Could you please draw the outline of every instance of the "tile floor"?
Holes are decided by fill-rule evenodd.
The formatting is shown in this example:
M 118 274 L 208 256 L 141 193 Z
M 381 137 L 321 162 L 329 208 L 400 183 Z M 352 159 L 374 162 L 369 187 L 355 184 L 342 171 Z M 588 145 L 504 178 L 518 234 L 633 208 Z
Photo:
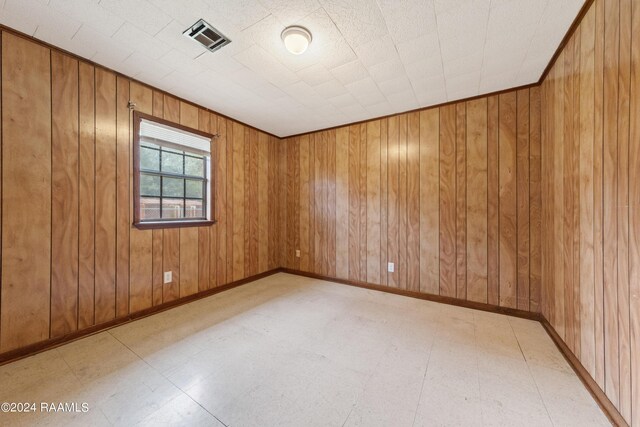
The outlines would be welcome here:
M 279 273 L 241 287 L 76 341 L 58 348 L 0 367 L 0 402 L 88 402 L 89 412 L 74 414 L 48 413 L 0 414 L 0 425 L 85 425 L 320 426 L 401 426 L 490 425 L 575 426 L 608 425 L 607 419 L 560 354 L 539 323 Z

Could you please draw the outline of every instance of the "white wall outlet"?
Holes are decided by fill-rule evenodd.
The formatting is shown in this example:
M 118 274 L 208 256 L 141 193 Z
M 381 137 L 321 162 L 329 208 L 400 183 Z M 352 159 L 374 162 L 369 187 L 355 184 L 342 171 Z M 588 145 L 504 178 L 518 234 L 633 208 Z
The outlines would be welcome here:
M 164 272 L 164 283 L 167 284 L 172 282 L 172 271 L 166 271 L 168 272 Z
M 295 252 L 296 257 L 298 257 L 299 259 L 300 255 L 300 251 L 298 248 Z
M 388 265 L 388 272 L 394 272 L 395 270 L 395 266 L 393 262 L 389 262 Z

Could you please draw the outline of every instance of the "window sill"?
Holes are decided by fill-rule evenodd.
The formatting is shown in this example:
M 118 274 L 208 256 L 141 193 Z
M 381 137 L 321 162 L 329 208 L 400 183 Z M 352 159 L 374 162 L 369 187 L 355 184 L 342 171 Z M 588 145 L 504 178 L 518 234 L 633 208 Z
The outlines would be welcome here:
M 211 226 L 217 222 L 213 220 L 195 220 L 193 221 L 177 221 L 173 222 L 163 221 L 153 221 L 137 222 L 132 225 L 140 230 L 157 229 L 177 228 L 200 227 L 204 227 Z

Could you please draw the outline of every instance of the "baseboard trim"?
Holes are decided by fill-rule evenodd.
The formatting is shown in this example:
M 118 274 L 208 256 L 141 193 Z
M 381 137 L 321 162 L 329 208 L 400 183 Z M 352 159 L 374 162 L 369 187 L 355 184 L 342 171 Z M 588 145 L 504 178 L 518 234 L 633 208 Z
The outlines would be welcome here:
M 586 388 L 614 426 L 628 427 L 629 425 L 603 391 L 562 339 L 545 317 L 541 317 L 540 321 L 545 330 Z
M 0 366 L 65 344 L 121 325 L 139 319 L 150 316 L 157 313 L 223 292 L 254 281 L 264 278 L 282 271 L 282 268 L 277 268 L 232 282 L 231 283 L 180 298 L 130 314 L 126 316 L 114 319 L 107 322 L 91 326 L 91 327 L 62 336 L 32 344 L 31 345 L 8 351 L 0 354 Z
M 286 268 L 282 268 L 282 272 L 312 278 L 338 283 L 361 288 L 399 295 L 451 305 L 472 309 L 501 314 L 532 320 L 540 320 L 540 314 L 518 309 L 496 306 L 484 303 L 476 302 L 438 295 L 422 293 L 418 292 L 363 282 L 337 278 Z

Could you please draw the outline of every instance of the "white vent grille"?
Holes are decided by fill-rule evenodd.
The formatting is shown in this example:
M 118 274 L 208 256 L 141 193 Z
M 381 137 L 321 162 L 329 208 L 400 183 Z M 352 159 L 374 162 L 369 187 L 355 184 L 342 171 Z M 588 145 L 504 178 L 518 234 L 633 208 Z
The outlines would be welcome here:
M 184 35 L 197 41 L 210 51 L 213 52 L 230 43 L 232 41 L 227 37 L 225 36 L 219 31 L 202 19 L 200 20 L 183 32 Z

